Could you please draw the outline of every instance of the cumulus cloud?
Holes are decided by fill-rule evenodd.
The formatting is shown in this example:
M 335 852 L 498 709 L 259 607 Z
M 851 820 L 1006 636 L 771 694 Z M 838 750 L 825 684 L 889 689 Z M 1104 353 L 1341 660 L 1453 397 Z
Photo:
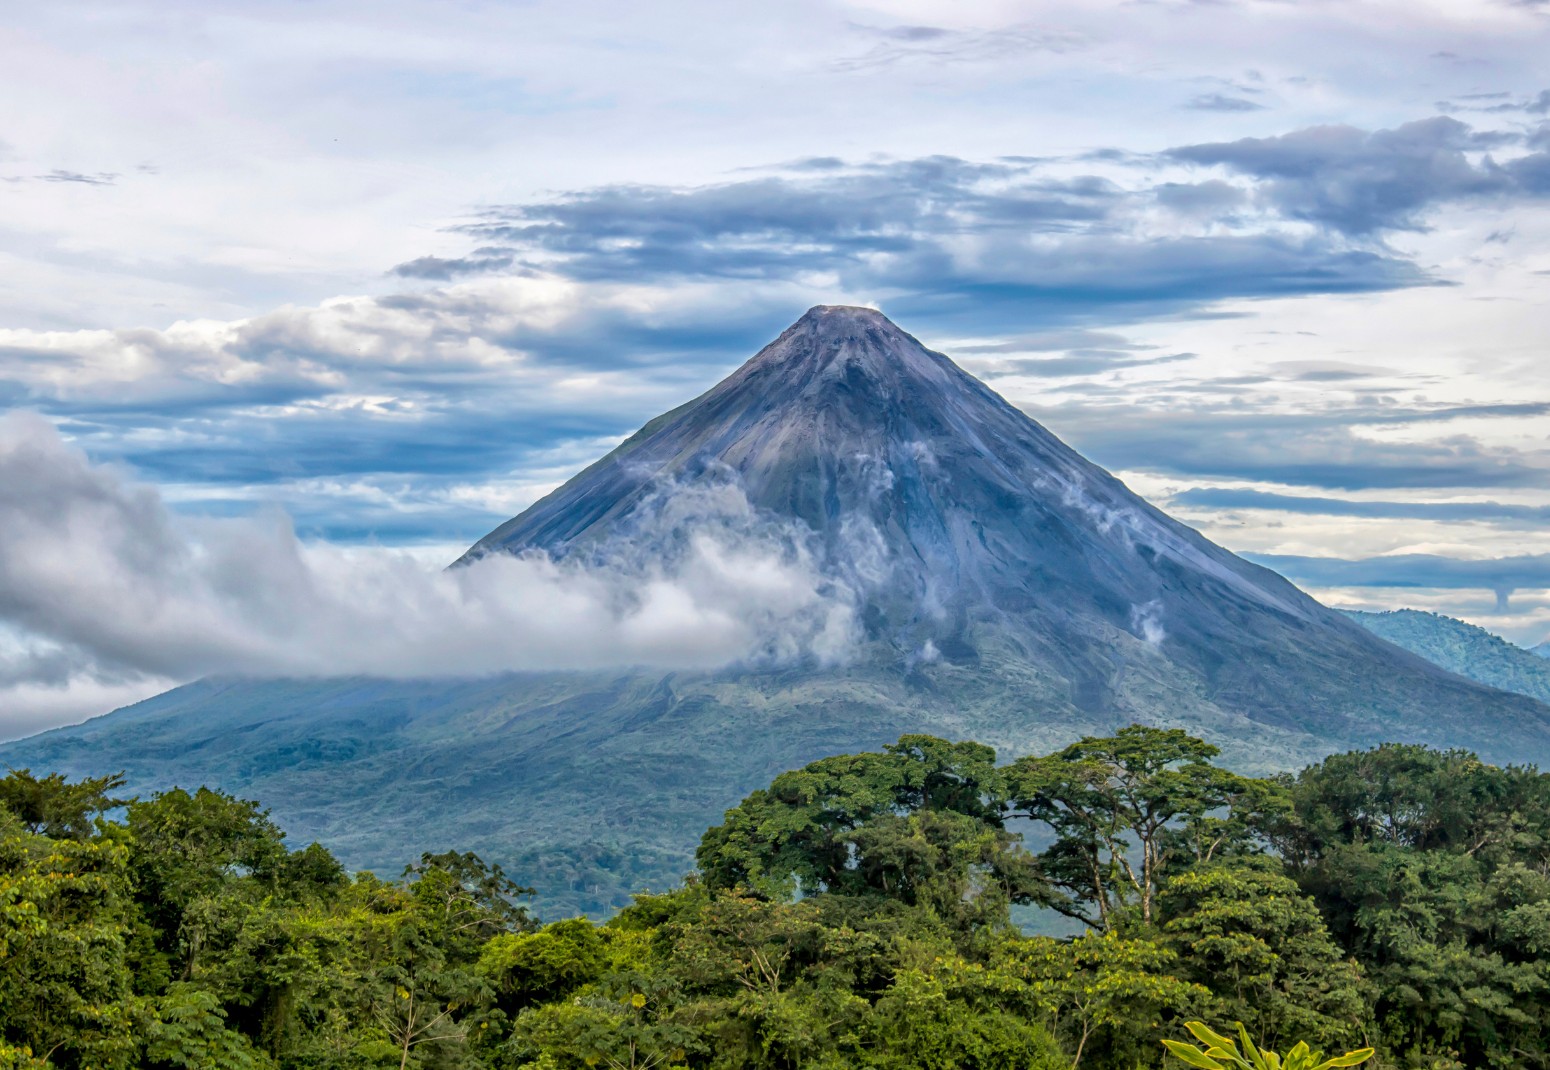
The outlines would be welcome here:
M 1406 168 L 1409 159 L 1383 131 L 1360 137 L 1352 155 L 1328 154 L 1288 178 L 1261 159 L 1267 146 L 1237 141 L 1212 158 L 1233 173 L 1189 182 L 1180 158 L 1154 155 L 1119 165 L 1072 159 L 926 157 L 858 162 L 823 156 L 703 185 L 600 185 L 486 210 L 458 228 L 470 251 L 406 260 L 393 277 L 425 286 L 416 292 L 344 297 L 238 319 L 182 321 L 160 330 L 0 330 L 0 403 L 42 411 L 100 457 L 121 459 L 209 511 L 239 513 L 263 499 L 282 499 L 307 535 L 404 541 L 475 537 L 644 420 L 705 389 L 814 302 L 874 302 L 919 333 L 980 343 L 957 351 L 975 359 L 1003 342 L 1210 312 L 1220 301 L 1312 294 L 1358 294 L 1436 284 L 1428 270 L 1381 242 L 1332 225 L 1309 230 L 1292 200 L 1266 215 L 1267 190 L 1293 178 L 1323 189 L 1342 177 Z M 1187 349 L 1128 353 L 1123 345 L 1071 343 L 1042 359 L 977 363 L 978 371 L 1066 379 L 1189 359 Z M 1474 144 L 1475 133 L 1458 123 L 1406 132 L 1403 144 Z M 906 26 L 878 40 L 928 45 L 958 32 Z M 1283 136 L 1294 148 L 1319 138 L 1304 130 Z M 1466 155 L 1464 172 L 1486 176 L 1486 164 Z M 1529 175 L 1532 156 L 1501 164 Z
M 988 376 L 1018 376 L 1095 400 L 1138 401 L 1124 377 L 1214 354 L 1192 344 L 1134 347 L 1116 329 L 1174 318 L 1222 315 L 1221 302 L 1318 294 L 1360 294 L 1441 284 L 1437 266 L 1385 242 L 1388 229 L 1421 225 L 1446 198 L 1531 196 L 1540 152 L 1487 160 L 1491 140 L 1451 118 L 1373 132 L 1320 128 L 1163 154 L 1090 153 L 1077 157 L 807 159 L 698 184 L 601 184 L 487 209 L 455 229 L 467 248 L 403 261 L 390 278 L 413 292 L 347 297 L 235 319 L 182 321 L 160 330 L 0 330 L 0 403 L 39 410 L 99 458 L 119 460 L 166 488 L 174 509 L 243 515 L 280 500 L 305 537 L 403 542 L 471 540 L 519 510 L 652 416 L 707 388 L 814 302 L 871 302 Z M 1368 441 L 1338 412 L 1287 413 L 1270 397 L 1261 405 L 1131 412 L 1121 421 L 1102 403 L 1052 413 L 1051 426 L 1109 466 L 1329 486 L 1525 486 L 1544 477 L 1540 459 L 1457 436 L 1413 446 Z M 1333 382 L 1365 374 L 1327 360 L 1291 373 L 1221 379 L 1220 391 L 1275 381 Z M 867 38 L 890 47 L 944 47 L 966 41 L 962 30 L 905 25 Z M 1162 390 L 1181 398 L 1192 388 L 1176 378 Z
M 1169 151 L 1172 158 L 1199 164 L 1218 165 L 1261 180 L 1260 195 L 1266 205 L 1290 218 L 1312 222 L 1352 235 L 1368 235 L 1381 230 L 1412 230 L 1424 228 L 1426 211 L 1444 203 L 1496 196 L 1543 196 L 1550 193 L 1550 168 L 1543 152 L 1532 153 L 1500 163 L 1478 154 L 1516 140 L 1500 134 L 1479 132 L 1455 118 L 1438 116 L 1384 130 L 1368 131 L 1341 125 L 1312 127 L 1277 136 L 1180 147 Z
M 825 280 L 833 291 L 887 298 L 889 310 L 924 321 L 996 332 L 1104 319 L 1111 324 L 1201 307 L 1223 299 L 1386 290 L 1427 284 L 1427 273 L 1379 244 L 1364 247 L 1284 227 L 1233 225 L 1245 193 L 1228 182 L 1123 184 L 1113 176 L 1052 167 L 1051 161 L 1011 157 L 988 162 L 937 156 L 902 160 L 788 168 L 784 172 L 696 186 L 615 185 L 576 190 L 545 200 L 494 207 L 457 228 L 487 252 L 505 250 L 523 270 L 544 269 L 584 283 L 762 283 Z M 1171 210 L 1166 220 L 1155 213 L 1159 203 Z
M 125 461 L 149 479 L 177 486 L 180 503 L 197 498 L 203 511 L 240 512 L 262 500 L 282 500 L 306 534 L 354 540 L 372 536 L 390 541 L 471 540 L 531 501 L 650 417 L 699 392 L 784 327 L 811 297 L 779 285 L 762 287 L 728 310 L 725 288 L 683 286 L 653 291 L 611 283 L 583 287 L 551 275 L 482 281 L 416 294 L 347 297 L 233 321 L 184 321 L 160 330 L 47 331 L 0 329 L 0 403 L 41 411 L 98 457 Z
M 657 552 L 612 553 L 599 547 L 583 562 L 496 555 L 446 571 L 402 552 L 302 543 L 279 513 L 255 519 L 184 521 L 171 514 L 157 492 L 89 462 L 37 417 L 14 414 L 0 420 L 0 620 L 7 638 L 0 646 L 0 694 L 84 682 L 100 687 L 211 674 L 431 676 L 640 665 L 707 668 L 739 661 L 839 660 L 852 639 L 853 600 L 844 584 L 822 574 L 798 529 L 755 515 L 734 485 L 672 496 L 672 508 L 653 513 L 661 530 L 637 533 Z

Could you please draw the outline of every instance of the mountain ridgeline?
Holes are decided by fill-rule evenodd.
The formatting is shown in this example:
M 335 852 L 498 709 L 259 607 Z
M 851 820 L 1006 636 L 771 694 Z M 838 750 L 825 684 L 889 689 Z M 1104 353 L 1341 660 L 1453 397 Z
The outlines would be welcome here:
M 1350 617 L 1373 633 L 1450 671 L 1495 688 L 1522 694 L 1550 704 L 1550 662 L 1543 648 L 1523 649 L 1476 625 L 1440 614 L 1410 609 L 1400 609 L 1386 612 L 1343 611 Z
M 195 782 L 274 801 L 276 818 L 299 839 L 321 839 L 353 866 L 401 867 L 406 843 L 436 842 L 479 851 L 538 887 L 544 912 L 611 910 L 639 887 L 663 888 L 688 869 L 697 833 L 757 783 L 825 754 L 874 748 L 909 731 L 984 741 L 1011 755 L 1047 750 L 1136 721 L 1182 727 L 1221 746 L 1226 762 L 1246 772 L 1295 767 L 1334 751 L 1391 740 L 1474 748 L 1489 760 L 1550 758 L 1550 707 L 1465 680 L 1389 643 L 1155 509 L 977 380 L 869 308 L 816 307 L 710 392 L 652 421 L 614 451 L 472 547 L 459 564 L 493 553 L 542 553 L 564 560 L 668 557 L 705 521 L 696 503 L 712 491 L 737 500 L 746 522 L 794 533 L 813 563 L 854 609 L 853 642 L 841 658 L 760 658 L 717 670 L 523 673 L 475 680 L 201 681 L 92 722 L 3 747 L 0 761 L 81 775 L 122 767 L 137 791 Z

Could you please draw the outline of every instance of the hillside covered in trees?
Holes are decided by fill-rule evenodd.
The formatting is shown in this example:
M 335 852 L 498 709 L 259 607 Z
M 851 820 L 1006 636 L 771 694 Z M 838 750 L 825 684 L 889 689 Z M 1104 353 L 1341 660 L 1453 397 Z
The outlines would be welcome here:
M 1511 643 L 1481 627 L 1443 615 L 1411 608 L 1379 612 L 1341 611 L 1373 633 L 1445 669 L 1493 687 L 1550 703 L 1550 646 L 1529 650 Z
M 1248 779 L 1215 765 L 1216 749 L 1180 731 L 1137 726 L 1003 766 L 985 745 L 909 735 L 883 751 L 828 758 L 774 779 L 703 836 L 696 872 L 670 893 L 642 896 L 607 921 L 532 918 L 520 885 L 472 854 L 427 854 L 397 879 L 349 874 L 318 844 L 293 851 L 259 806 L 204 789 L 121 802 L 113 776 L 76 782 L 19 770 L 0 781 L 0 1067 L 31 1068 L 645 1068 L 1123 1068 L 1157 1066 L 1191 1020 L 1242 1024 L 1254 1043 L 1283 1051 L 1299 1040 L 1331 1052 L 1372 1045 L 1383 1067 L 1530 1067 L 1550 1064 L 1550 784 L 1535 769 L 1489 767 L 1469 754 L 1395 745 L 1332 757 L 1292 778 Z M 1083 930 L 1074 938 L 1026 935 L 1010 922 L 1017 906 L 1056 912 Z

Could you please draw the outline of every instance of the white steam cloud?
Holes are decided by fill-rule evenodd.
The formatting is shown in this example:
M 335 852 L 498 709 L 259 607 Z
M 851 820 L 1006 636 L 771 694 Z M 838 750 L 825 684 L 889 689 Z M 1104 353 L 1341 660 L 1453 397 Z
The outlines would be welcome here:
M 1163 614 L 1163 605 L 1160 599 L 1155 599 L 1140 605 L 1131 607 L 1130 620 L 1132 632 L 1147 643 L 1156 646 L 1160 645 L 1166 637 L 1166 632 L 1162 622 Z
M 215 673 L 295 676 L 364 674 L 397 677 L 476 675 L 507 671 L 622 667 L 707 668 L 746 661 L 843 660 L 855 637 L 854 596 L 846 585 L 824 574 L 801 530 L 757 515 L 735 484 L 679 489 L 645 510 L 628 547 L 596 547 L 583 562 L 493 554 L 461 569 L 443 570 L 404 552 L 302 543 L 281 513 L 259 518 L 190 521 L 173 515 L 153 488 L 135 485 L 113 469 L 93 465 L 36 415 L 0 416 L 0 738 L 110 707 L 75 709 L 70 702 L 39 697 L 75 691 L 87 702 Z

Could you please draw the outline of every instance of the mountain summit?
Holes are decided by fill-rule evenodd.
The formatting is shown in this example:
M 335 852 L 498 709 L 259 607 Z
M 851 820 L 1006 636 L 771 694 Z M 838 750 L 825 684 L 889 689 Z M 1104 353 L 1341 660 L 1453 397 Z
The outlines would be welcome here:
M 1550 760 L 1550 707 L 1459 678 L 1385 641 L 1157 510 L 981 383 L 870 309 L 820 305 L 708 393 L 650 422 L 615 450 L 470 548 L 460 564 L 495 552 L 643 563 L 668 559 L 698 524 L 716 523 L 704 502 L 734 503 L 738 522 L 789 536 L 854 611 L 855 646 L 847 660 L 771 659 L 705 672 L 524 673 L 476 680 L 201 681 L 97 720 L 3 747 L 0 762 L 77 774 L 126 769 L 132 791 L 199 782 L 265 801 L 295 838 L 323 840 L 350 864 L 397 872 L 407 843 L 477 850 L 540 889 L 543 912 L 608 911 L 641 886 L 661 888 L 689 869 L 698 834 L 749 790 L 818 756 L 877 747 L 908 731 L 982 740 L 1010 754 L 1047 750 L 1136 721 L 1182 726 L 1222 747 L 1226 761 L 1246 772 L 1295 767 L 1333 751 L 1391 740 L 1473 748 L 1492 761 Z
M 714 479 L 735 482 L 752 507 L 773 520 L 794 521 L 816 538 L 826 567 L 860 593 L 868 641 L 907 660 L 925 649 L 961 665 L 988 659 L 1034 666 L 1041 683 L 1029 696 L 1047 711 L 1074 709 L 1120 719 L 1155 715 L 1160 684 L 1195 715 L 1212 706 L 1261 723 L 1313 728 L 1336 719 L 1398 725 L 1427 691 L 1456 683 L 1383 644 L 1268 570 L 1240 559 L 1157 510 L 941 354 L 930 351 L 875 309 L 818 305 L 708 393 L 650 422 L 610 454 L 470 548 L 463 562 L 494 552 L 542 551 L 556 558 L 592 552 L 656 553 L 637 520 L 643 502 Z

